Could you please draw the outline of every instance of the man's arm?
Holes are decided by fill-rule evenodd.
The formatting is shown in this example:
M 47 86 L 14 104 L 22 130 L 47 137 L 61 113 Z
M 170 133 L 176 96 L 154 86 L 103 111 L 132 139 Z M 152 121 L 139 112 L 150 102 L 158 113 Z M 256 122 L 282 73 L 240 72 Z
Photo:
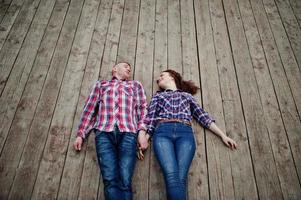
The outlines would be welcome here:
M 146 117 L 147 111 L 147 102 L 146 98 L 145 91 L 141 83 L 137 82 L 138 83 L 137 90 L 137 100 L 138 100 L 137 104 L 138 125 L 137 123 L 138 131 L 138 138 L 139 148 L 142 150 L 144 150 L 148 148 L 148 138 L 149 138 L 146 133 L 146 125 L 144 122 Z
M 93 123 L 93 116 L 95 112 L 95 108 L 96 108 L 99 97 L 100 82 L 98 80 L 94 85 L 91 92 L 86 101 L 84 107 L 83 112 L 81 116 L 80 123 L 78 127 L 77 135 L 76 139 L 74 143 L 74 148 L 77 150 L 81 150 L 82 142 L 83 144 L 83 139 L 85 139 L 88 133 L 87 134 L 87 130 L 93 125 L 90 123 Z
M 138 120 L 137 129 L 140 130 L 146 130 L 146 126 L 144 122 L 146 117 L 147 111 L 147 103 L 145 91 L 141 83 L 137 81 L 137 116 Z

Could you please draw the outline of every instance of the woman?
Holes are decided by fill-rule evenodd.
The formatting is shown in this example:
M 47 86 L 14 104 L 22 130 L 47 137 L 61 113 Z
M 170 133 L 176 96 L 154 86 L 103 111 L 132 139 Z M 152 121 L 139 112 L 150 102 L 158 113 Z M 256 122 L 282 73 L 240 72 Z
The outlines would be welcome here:
M 148 108 L 148 113 L 146 119 L 146 123 L 148 127 L 147 133 L 153 137 L 153 146 L 155 155 L 163 172 L 165 181 L 168 199 L 173 200 L 177 199 L 182 200 L 186 199 L 186 185 L 187 175 L 196 149 L 195 142 L 191 125 L 192 118 L 194 118 L 204 127 L 210 130 L 221 138 L 225 145 L 232 149 L 236 149 L 237 145 L 233 140 L 225 135 L 216 125 L 213 120 L 198 104 L 192 95 L 193 95 L 197 92 L 198 88 L 193 82 L 183 80 L 180 74 L 172 70 L 167 70 L 162 72 L 157 82 L 160 89 L 153 97 Z

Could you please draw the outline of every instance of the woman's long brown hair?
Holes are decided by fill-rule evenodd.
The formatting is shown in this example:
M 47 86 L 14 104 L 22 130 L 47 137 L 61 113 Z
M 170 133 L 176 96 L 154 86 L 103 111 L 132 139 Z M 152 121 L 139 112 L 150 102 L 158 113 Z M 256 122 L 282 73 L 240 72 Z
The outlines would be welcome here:
M 194 82 L 190 80 L 189 81 L 183 80 L 182 76 L 177 72 L 173 70 L 169 69 L 162 72 L 168 72 L 170 76 L 174 78 L 177 89 L 179 89 L 185 92 L 189 93 L 193 95 L 197 93 L 198 89 L 200 89 L 200 88 L 196 86 Z

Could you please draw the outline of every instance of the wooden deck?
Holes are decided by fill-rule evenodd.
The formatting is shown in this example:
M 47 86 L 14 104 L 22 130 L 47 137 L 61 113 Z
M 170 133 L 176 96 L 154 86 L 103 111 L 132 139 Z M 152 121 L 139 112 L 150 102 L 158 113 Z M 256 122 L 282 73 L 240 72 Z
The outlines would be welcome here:
M 133 64 L 133 78 L 143 83 L 149 100 L 156 87 L 154 81 L 162 70 L 169 68 L 182 72 L 183 76 L 196 82 L 202 88 L 196 97 L 205 110 L 215 117 L 219 127 L 238 142 L 239 149 L 234 152 L 226 148 L 218 137 L 194 124 L 197 150 L 189 175 L 189 200 L 212 199 L 301 199 L 301 4 L 301 0 L 1 0 L 0 7 L 0 199 L 103 199 L 103 188 L 96 159 L 93 133 L 79 154 L 74 151 L 72 145 L 85 99 L 96 80 L 109 78 L 111 68 L 117 61 L 127 61 Z M 135 200 L 154 200 L 165 199 L 165 188 L 161 172 L 151 150 L 148 150 L 145 161 L 137 163 L 133 184 Z

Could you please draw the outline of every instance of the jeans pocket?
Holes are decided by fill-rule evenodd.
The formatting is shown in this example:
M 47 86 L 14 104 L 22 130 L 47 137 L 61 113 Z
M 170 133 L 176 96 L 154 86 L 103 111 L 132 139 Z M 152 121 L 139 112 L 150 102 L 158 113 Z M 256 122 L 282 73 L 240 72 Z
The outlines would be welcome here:
M 96 130 L 94 131 L 95 133 L 95 138 L 99 136 L 99 135 L 103 133 L 103 131 Z

